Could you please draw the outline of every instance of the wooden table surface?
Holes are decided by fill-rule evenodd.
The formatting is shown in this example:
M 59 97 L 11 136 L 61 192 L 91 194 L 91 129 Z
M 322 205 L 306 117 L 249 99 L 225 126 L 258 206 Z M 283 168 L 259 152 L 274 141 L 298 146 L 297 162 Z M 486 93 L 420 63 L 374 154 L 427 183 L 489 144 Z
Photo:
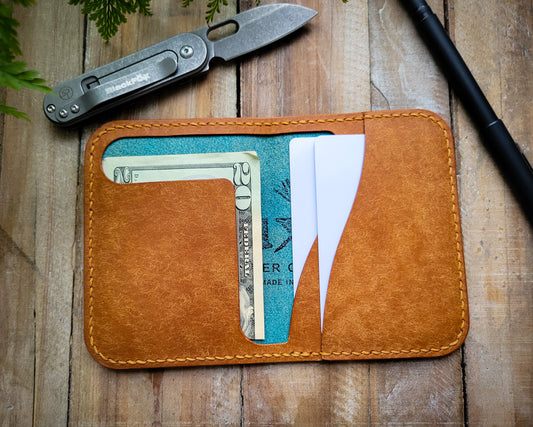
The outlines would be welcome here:
M 318 16 L 295 39 L 238 62 L 216 65 L 206 77 L 184 86 L 173 86 L 92 121 L 77 129 L 62 130 L 49 123 L 42 113 L 42 94 L 29 90 L 4 92 L 7 103 L 29 113 L 31 123 L 5 116 L 1 122 L 0 231 L 0 425 L 42 425 L 286 425 L 430 424 L 533 425 L 533 231 L 482 145 L 473 126 L 396 0 L 304 1 L 300 3 L 320 11 Z M 165 118 L 266 116 L 367 111 L 398 108 L 423 108 L 435 111 L 450 123 L 454 132 L 471 322 L 471 329 L 462 349 L 439 359 L 318 364 L 312 363 L 127 371 L 116 372 L 102 367 L 89 356 L 83 341 L 83 195 L 83 150 L 90 133 L 106 121 L 119 118 Z M 533 6 L 531 0 L 433 0 L 430 4 L 446 25 L 496 112 L 533 162 L 532 55 Z M 67 0 L 46 0 L 28 9 L 16 8 L 23 59 L 52 85 L 169 37 L 204 25 L 204 1 L 197 1 L 184 10 L 180 0 L 153 0 L 153 17 L 132 16 L 108 44 L 102 41 L 92 23 L 87 23 L 77 7 L 67 6 Z M 224 7 L 220 19 L 253 6 L 252 0 Z

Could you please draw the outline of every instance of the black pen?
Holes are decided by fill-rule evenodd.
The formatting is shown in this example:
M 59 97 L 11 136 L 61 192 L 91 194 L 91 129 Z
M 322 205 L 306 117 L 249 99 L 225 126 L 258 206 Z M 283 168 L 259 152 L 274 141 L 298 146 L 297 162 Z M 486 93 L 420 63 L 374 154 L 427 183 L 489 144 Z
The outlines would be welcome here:
M 464 106 L 477 128 L 481 138 L 522 207 L 529 221 L 533 224 L 533 169 L 503 123 L 496 115 L 470 71 L 437 17 L 424 0 L 400 0 L 414 22 L 419 32 L 447 79 L 450 85 Z

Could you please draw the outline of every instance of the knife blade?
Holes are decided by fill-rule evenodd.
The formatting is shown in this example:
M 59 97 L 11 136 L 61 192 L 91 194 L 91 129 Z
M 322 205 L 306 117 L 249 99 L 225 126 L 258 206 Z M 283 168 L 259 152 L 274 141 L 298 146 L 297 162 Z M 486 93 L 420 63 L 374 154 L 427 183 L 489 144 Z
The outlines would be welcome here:
M 97 114 L 169 84 L 192 78 L 197 75 L 208 71 L 211 60 L 217 58 L 228 61 L 262 48 L 287 36 L 307 24 L 318 12 L 302 6 L 290 4 L 272 4 L 253 8 L 211 26 L 207 26 L 191 32 L 180 34 L 59 84 L 53 87 L 53 91 L 44 97 L 43 107 L 46 117 L 56 124 L 62 126 L 69 126 L 77 124 Z M 233 30 L 230 34 L 218 39 L 209 36 L 227 26 Z

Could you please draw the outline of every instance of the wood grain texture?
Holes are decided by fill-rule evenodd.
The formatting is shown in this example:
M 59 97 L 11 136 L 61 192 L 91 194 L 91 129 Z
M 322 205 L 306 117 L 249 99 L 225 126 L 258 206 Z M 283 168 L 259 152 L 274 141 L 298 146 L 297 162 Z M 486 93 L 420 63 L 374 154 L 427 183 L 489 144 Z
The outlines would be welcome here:
M 243 425 L 285 425 L 292 424 L 308 426 L 333 425 L 354 425 L 369 423 L 368 410 L 369 405 L 368 382 L 368 370 L 365 363 L 335 364 L 314 363 L 255 366 L 245 367 L 243 378 Z
M 0 220 L 5 243 L 16 249 L 11 255 L 17 258 L 13 278 L 6 278 L 11 285 L 3 303 L 9 305 L 8 315 L 21 316 L 22 322 L 10 331 L 7 347 L 25 337 L 26 345 L 17 349 L 26 353 L 10 353 L 10 364 L 24 376 L 15 375 L 16 382 L 26 378 L 26 392 L 32 394 L 13 404 L 19 411 L 14 419 L 39 420 L 46 424 L 66 423 L 68 407 L 72 289 L 76 185 L 78 145 L 75 132 L 58 131 L 42 120 L 42 94 L 31 91 L 12 92 L 7 91 L 7 102 L 26 112 L 33 122 L 29 123 L 7 117 L 4 126 L 2 154 Z M 63 79 L 73 72 L 81 72 L 83 38 L 82 27 L 83 19 L 76 10 L 68 10 L 59 16 L 54 9 L 41 3 L 28 9 L 16 8 L 15 15 L 23 24 L 19 31 L 19 39 L 30 69 L 38 68 L 46 78 Z M 48 39 L 37 28 L 46 28 L 46 32 L 65 32 L 70 37 L 58 37 L 53 50 Z
M 298 3 L 318 11 L 319 17 L 314 19 L 288 43 L 281 44 L 243 63 L 241 77 L 241 107 L 243 116 L 268 116 L 273 117 L 285 115 L 352 112 L 365 110 L 370 108 L 369 73 L 369 53 L 366 2 L 357 0 L 344 4 L 337 0 L 328 1 L 302 1 Z M 242 8 L 249 7 L 250 2 L 242 2 Z M 261 4 L 275 3 L 265 1 Z
M 0 284 L 0 323 L 2 327 L 0 338 L 1 381 L 0 386 L 0 419 L 7 425 L 30 425 L 32 421 L 34 386 L 35 333 L 34 318 L 34 309 L 35 299 L 33 285 L 37 273 L 34 261 L 26 256 L 11 238 L 4 229 L 0 229 Z
M 468 399 L 468 419 L 474 425 L 531 425 L 533 416 L 533 316 L 531 308 L 533 301 L 533 234 L 509 190 L 484 148 L 476 132 L 461 105 L 454 102 L 456 143 L 458 147 L 460 187 L 469 295 L 471 303 L 471 331 L 465 346 L 466 374 L 466 388 Z M 451 31 L 458 47 L 497 114 L 506 124 L 510 132 L 529 158 L 533 161 L 533 112 L 531 101 L 533 95 L 531 50 L 533 46 L 531 36 L 533 21 L 531 2 L 517 1 L 455 1 L 452 5 Z
M 451 120 L 448 102 L 448 86 L 446 81 L 430 55 L 429 51 L 423 41 L 418 35 L 407 14 L 398 1 L 386 0 L 380 0 L 369 4 L 369 31 L 370 35 L 372 104 L 372 110 L 384 109 L 411 108 L 425 108 L 435 112 L 442 116 L 447 121 Z M 439 18 L 443 21 L 443 7 L 440 1 L 429 1 L 428 3 Z
M 298 35 L 239 62 L 216 65 L 206 76 L 182 86 L 172 86 L 94 119 L 77 130 L 57 129 L 41 115 L 42 93 L 6 91 L 7 103 L 29 113 L 32 123 L 5 117 L 0 132 L 0 425 L 178 425 L 349 425 L 416 424 L 529 425 L 533 423 L 533 314 L 533 232 L 484 149 L 462 106 L 449 96 L 448 86 L 397 0 L 364 1 L 302 0 L 294 2 L 319 10 L 319 15 Z M 463 350 L 435 360 L 293 364 L 126 371 L 115 372 L 99 366 L 89 355 L 83 341 L 83 149 L 89 135 L 96 127 L 112 119 L 259 116 L 366 111 L 392 108 L 428 108 L 451 122 L 455 140 L 471 321 L 471 329 Z M 533 24 L 531 3 L 523 0 L 431 0 L 432 9 L 449 25 L 451 34 L 496 111 L 531 160 L 533 151 L 531 28 Z M 86 25 L 78 7 L 67 6 L 64 0 L 39 1 L 30 9 L 16 9 L 24 60 L 54 84 L 181 32 L 203 27 L 205 2 L 197 1 L 185 10 L 177 0 L 152 1 L 153 17 L 132 16 L 109 43 L 102 42 L 93 24 Z M 253 0 L 233 0 L 218 19 L 254 6 Z

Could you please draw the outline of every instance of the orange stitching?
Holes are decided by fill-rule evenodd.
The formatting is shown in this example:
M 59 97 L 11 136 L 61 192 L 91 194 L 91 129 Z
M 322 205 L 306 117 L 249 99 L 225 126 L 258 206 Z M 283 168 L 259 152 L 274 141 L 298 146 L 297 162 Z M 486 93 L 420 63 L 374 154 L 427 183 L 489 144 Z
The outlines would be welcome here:
M 465 331 L 466 317 L 464 293 L 464 282 L 462 270 L 461 251 L 457 210 L 450 141 L 446 129 L 438 119 L 428 114 L 420 113 L 391 113 L 389 114 L 366 114 L 357 117 L 271 122 L 196 122 L 174 123 L 151 123 L 118 125 L 102 130 L 91 143 L 89 159 L 89 230 L 88 237 L 89 247 L 88 251 L 89 271 L 89 333 L 90 343 L 95 353 L 108 363 L 120 365 L 154 364 L 173 363 L 177 362 L 218 361 L 239 360 L 257 358 L 280 358 L 285 357 L 306 358 L 316 356 L 345 356 L 396 355 L 414 353 L 428 353 L 444 351 L 456 345 Z M 182 127 L 193 126 L 197 127 L 220 126 L 281 126 L 332 123 L 340 123 L 350 121 L 360 121 L 365 119 L 386 118 L 401 118 L 403 117 L 421 117 L 430 120 L 439 126 L 443 133 L 448 153 L 448 162 L 450 179 L 452 210 L 456 238 L 457 262 L 461 308 L 461 324 L 457 339 L 447 345 L 436 348 L 377 350 L 372 350 L 329 352 L 311 352 L 271 353 L 217 356 L 180 357 L 161 359 L 131 360 L 115 360 L 107 357 L 99 351 L 94 341 L 93 331 L 94 327 L 93 305 L 94 301 L 94 270 L 92 253 L 94 212 L 93 206 L 94 160 L 94 152 L 96 144 L 104 134 L 119 130 L 141 128 L 174 127 Z

